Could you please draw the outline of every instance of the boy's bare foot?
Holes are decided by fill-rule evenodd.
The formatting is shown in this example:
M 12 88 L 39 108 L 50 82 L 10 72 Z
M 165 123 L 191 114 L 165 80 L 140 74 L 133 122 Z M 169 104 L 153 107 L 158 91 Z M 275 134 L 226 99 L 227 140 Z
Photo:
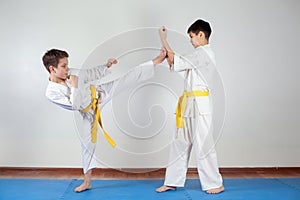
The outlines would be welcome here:
M 83 191 L 91 189 L 91 185 L 92 184 L 88 183 L 83 182 L 82 184 L 74 189 L 74 192 L 79 192 L 77 193 L 82 192 L 83 192 Z
M 214 188 L 206 191 L 207 194 L 217 194 L 222 192 L 222 190 L 223 192 L 225 188 L 223 187 L 225 186 L 222 186 L 218 188 Z
M 165 192 L 171 190 L 176 190 L 176 187 L 163 185 L 163 186 L 160 187 L 156 189 L 156 192 L 161 193 L 161 192 Z
M 108 59 L 106 66 L 109 68 L 114 64 L 117 64 L 118 63 L 117 59 L 113 58 L 109 58 L 111 59 Z

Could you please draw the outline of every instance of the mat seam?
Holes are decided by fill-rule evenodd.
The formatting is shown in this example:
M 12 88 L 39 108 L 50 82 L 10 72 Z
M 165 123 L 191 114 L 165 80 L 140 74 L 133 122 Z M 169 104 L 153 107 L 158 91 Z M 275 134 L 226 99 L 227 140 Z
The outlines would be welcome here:
M 300 189 L 299 188 L 292 185 L 281 180 L 277 178 L 275 178 L 278 182 L 291 188 L 299 192 L 300 192 Z
M 76 179 L 72 179 L 69 184 L 66 188 L 65 190 L 62 194 L 58 199 L 58 200 L 62 200 L 66 198 L 65 197 L 68 193 L 70 190 L 71 189 L 72 190 L 74 183 L 78 180 Z
M 187 197 L 187 200 L 192 200 L 192 198 L 186 189 L 182 189 L 184 190 L 184 196 Z

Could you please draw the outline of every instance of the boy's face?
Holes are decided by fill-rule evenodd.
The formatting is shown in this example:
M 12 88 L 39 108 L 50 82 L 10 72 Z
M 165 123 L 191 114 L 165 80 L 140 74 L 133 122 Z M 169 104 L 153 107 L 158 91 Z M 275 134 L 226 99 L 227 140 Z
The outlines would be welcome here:
M 67 80 L 69 70 L 68 63 L 68 58 L 66 57 L 59 59 L 59 62 L 56 68 L 54 67 L 52 67 L 51 73 L 57 77 L 57 78 L 65 80 L 66 78 Z
M 201 31 L 197 34 L 193 33 L 194 32 L 189 32 L 190 40 L 190 41 L 194 48 L 196 48 L 200 46 L 202 42 L 202 40 L 201 36 L 202 32 Z

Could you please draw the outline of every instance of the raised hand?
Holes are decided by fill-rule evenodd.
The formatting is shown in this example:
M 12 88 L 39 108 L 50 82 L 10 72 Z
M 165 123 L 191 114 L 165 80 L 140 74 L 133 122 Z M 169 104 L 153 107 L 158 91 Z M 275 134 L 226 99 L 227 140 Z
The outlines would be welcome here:
M 159 29 L 159 33 L 161 40 L 166 40 L 167 36 L 167 28 L 166 30 L 165 26 L 163 26 Z
M 78 76 L 74 75 L 70 75 L 67 80 L 74 88 L 78 88 Z

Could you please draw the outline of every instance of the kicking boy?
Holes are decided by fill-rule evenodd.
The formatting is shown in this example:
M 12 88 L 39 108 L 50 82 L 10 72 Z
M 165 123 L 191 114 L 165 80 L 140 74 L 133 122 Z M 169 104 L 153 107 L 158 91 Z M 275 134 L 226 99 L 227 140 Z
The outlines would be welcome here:
M 212 109 L 210 105 L 209 83 L 209 79 L 216 64 L 214 54 L 209 44 L 209 39 L 211 32 L 211 28 L 208 22 L 199 19 L 190 26 L 187 32 L 191 39 L 191 43 L 195 49 L 193 54 L 182 57 L 174 54 L 167 41 L 167 31 L 164 26 L 160 30 L 160 36 L 163 46 L 167 51 L 167 60 L 171 70 L 178 71 L 185 71 L 185 76 L 184 91 L 178 102 L 176 114 L 176 123 L 177 129 L 176 136 L 171 146 L 168 166 L 166 172 L 164 185 L 156 189 L 157 192 L 164 192 L 170 190 L 176 190 L 176 187 L 183 187 L 186 179 L 186 175 L 191 149 L 193 146 L 195 148 L 197 167 L 202 189 L 209 194 L 221 193 L 224 189 L 221 176 L 218 168 L 216 152 L 212 143 L 211 127 L 212 125 Z
M 109 73 L 109 69 L 112 65 L 117 63 L 117 59 L 109 59 L 107 64 L 90 69 L 81 70 L 79 75 L 69 75 L 68 57 L 69 57 L 68 53 L 64 51 L 56 49 L 51 49 L 45 53 L 42 59 L 45 67 L 50 74 L 48 86 L 46 90 L 46 97 L 53 103 L 66 109 L 79 111 L 81 113 L 83 120 L 83 132 L 79 134 L 81 135 L 82 157 L 84 177 L 84 182 L 73 190 L 76 192 L 81 192 L 88 189 L 91 189 L 91 183 L 92 169 L 96 167 L 96 161 L 94 155 L 95 146 L 98 123 L 100 124 L 101 130 L 107 140 L 113 147 L 116 145 L 114 142 L 104 130 L 101 122 L 99 105 L 101 107 L 115 95 L 122 91 L 128 86 L 134 83 L 149 79 L 154 75 L 154 65 L 161 63 L 165 58 L 166 52 L 163 48 L 160 54 L 155 58 L 134 68 L 118 79 L 104 84 L 95 85 L 91 85 L 90 82 L 100 79 Z M 83 87 L 78 87 L 81 82 Z

